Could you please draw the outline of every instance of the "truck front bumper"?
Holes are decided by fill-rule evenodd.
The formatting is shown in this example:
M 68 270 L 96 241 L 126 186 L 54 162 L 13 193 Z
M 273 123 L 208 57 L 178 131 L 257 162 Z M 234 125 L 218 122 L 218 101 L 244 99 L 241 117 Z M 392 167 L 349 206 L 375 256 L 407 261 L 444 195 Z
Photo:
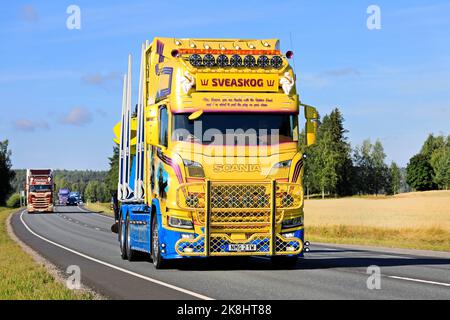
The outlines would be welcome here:
M 254 234 L 245 240 L 233 240 L 228 234 L 211 234 L 209 245 L 206 245 L 204 234 L 189 234 L 195 238 L 187 238 L 188 234 L 186 233 L 168 230 L 164 230 L 164 235 L 161 244 L 161 253 L 165 259 L 172 259 L 192 257 L 207 257 L 230 256 L 276 256 L 280 255 L 287 256 L 303 256 L 303 249 L 304 233 L 302 229 L 284 234 L 276 234 L 276 241 L 272 241 L 271 234 Z M 271 246 L 274 246 L 273 251 Z

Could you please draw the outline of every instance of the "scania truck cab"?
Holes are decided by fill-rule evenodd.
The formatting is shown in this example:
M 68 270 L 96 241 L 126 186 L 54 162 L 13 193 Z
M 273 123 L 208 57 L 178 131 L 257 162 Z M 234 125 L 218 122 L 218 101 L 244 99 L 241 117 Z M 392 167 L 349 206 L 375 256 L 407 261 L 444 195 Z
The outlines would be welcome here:
M 301 103 L 295 86 L 295 74 L 289 62 L 293 52 L 281 53 L 278 40 L 193 39 L 157 38 L 142 45 L 138 100 L 136 110 L 131 110 L 131 55 L 128 62 L 128 72 L 124 77 L 121 121 L 115 126 L 116 140 L 120 147 L 118 197 L 120 205 L 116 211 L 116 225 L 122 257 L 132 260 L 137 250 L 149 253 L 156 268 L 162 267 L 168 260 L 198 257 L 235 256 L 267 256 L 277 262 L 293 264 L 305 249 L 302 178 L 305 159 L 301 151 L 304 144 L 310 145 L 315 142 L 317 113 L 313 107 Z M 300 113 L 306 117 L 302 122 L 299 118 Z
M 28 213 L 41 212 L 53 212 L 54 208 L 53 200 L 54 194 L 54 189 L 53 174 L 51 169 L 28 169 L 26 177 L 27 205 L 27 209 Z

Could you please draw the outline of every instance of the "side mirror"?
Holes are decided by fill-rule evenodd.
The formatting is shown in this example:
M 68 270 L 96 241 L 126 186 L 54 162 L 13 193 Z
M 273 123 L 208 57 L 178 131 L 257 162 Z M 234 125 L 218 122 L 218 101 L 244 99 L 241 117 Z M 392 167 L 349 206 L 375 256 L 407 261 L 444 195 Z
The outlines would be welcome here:
M 313 120 L 307 120 L 306 123 L 306 145 L 309 146 L 313 145 L 316 143 L 317 129 L 317 121 Z
M 310 146 L 316 143 L 316 140 L 318 124 L 317 121 L 319 117 L 317 110 L 313 107 L 308 105 L 302 104 L 301 105 L 305 108 L 306 128 L 306 146 Z

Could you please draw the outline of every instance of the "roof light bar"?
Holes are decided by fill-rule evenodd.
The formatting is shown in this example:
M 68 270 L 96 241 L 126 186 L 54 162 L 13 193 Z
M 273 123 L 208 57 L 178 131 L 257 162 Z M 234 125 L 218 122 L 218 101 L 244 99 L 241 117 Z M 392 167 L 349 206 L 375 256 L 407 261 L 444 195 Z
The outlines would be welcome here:
M 179 49 L 180 54 L 210 54 L 217 55 L 221 54 L 232 55 L 236 54 L 239 55 L 281 55 L 281 52 L 278 50 L 230 50 L 208 49 L 210 50 L 204 49 Z

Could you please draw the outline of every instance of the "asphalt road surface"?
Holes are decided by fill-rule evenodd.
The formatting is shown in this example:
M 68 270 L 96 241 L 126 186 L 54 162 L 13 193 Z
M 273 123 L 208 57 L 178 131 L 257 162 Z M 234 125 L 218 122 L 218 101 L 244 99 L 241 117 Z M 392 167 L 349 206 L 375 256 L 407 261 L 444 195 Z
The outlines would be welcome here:
M 110 299 L 261 299 L 265 300 L 284 299 L 450 299 L 450 254 L 421 255 L 407 251 L 394 253 L 376 249 L 356 249 L 343 246 L 311 245 L 311 251 L 292 269 L 275 269 L 267 258 L 222 258 L 198 260 L 193 259 L 177 261 L 164 270 L 156 270 L 146 255 L 142 255 L 138 261 L 130 262 L 121 259 L 117 238 L 110 230 L 113 219 L 76 207 L 57 207 L 56 214 L 29 214 L 25 211 L 16 213 L 11 220 L 14 231 L 19 238 L 64 272 L 70 264 L 80 266 L 82 283 Z M 369 266 L 379 266 L 381 273 L 379 289 L 368 289 L 368 284 L 377 285 L 367 272 Z

